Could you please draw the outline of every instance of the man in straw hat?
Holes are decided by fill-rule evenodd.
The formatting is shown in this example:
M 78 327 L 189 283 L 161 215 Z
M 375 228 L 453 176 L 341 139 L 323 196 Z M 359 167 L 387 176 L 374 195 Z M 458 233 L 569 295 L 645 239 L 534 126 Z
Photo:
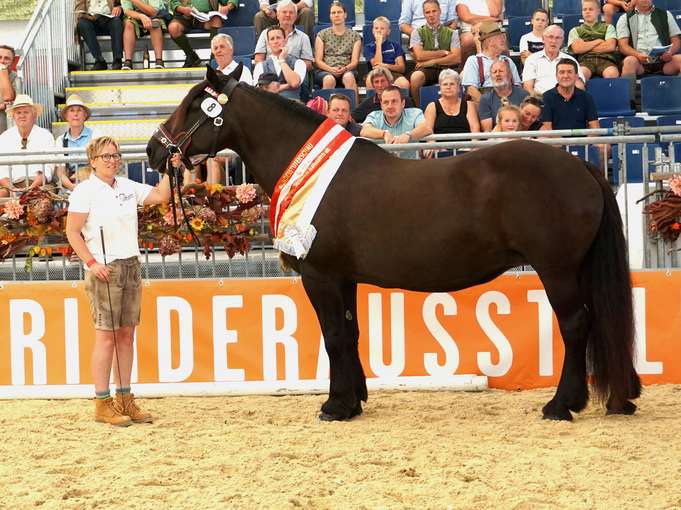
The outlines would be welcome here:
M 35 121 L 42 114 L 43 106 L 35 103 L 29 95 L 19 94 L 12 105 L 7 108 L 8 115 L 13 118 L 15 126 L 0 134 L 0 152 L 9 153 L 13 152 L 45 150 L 54 148 L 54 140 L 50 131 L 35 125 Z M 11 188 L 33 188 L 38 187 L 48 182 L 52 174 L 52 164 L 30 164 L 26 165 L 0 165 L 0 197 L 8 197 Z
M 56 138 L 55 143 L 56 147 L 76 147 L 85 148 L 92 139 L 98 138 L 101 135 L 93 128 L 85 126 L 85 122 L 91 117 L 91 110 L 78 95 L 72 94 L 67 99 L 65 105 L 61 108 L 60 113 L 63 120 L 69 124 L 66 132 Z M 60 183 L 65 188 L 71 190 L 75 187 L 75 182 L 71 179 L 76 169 L 77 165 L 59 165 L 55 167 L 55 174 L 54 179 L 56 183 Z
M 491 74 L 492 63 L 498 59 L 506 61 L 511 72 L 513 85 L 521 86 L 520 77 L 516 67 L 512 60 L 505 54 L 508 50 L 508 46 L 505 32 L 497 22 L 489 21 L 480 24 L 478 30 L 482 50 L 479 54 L 468 57 L 462 70 L 462 84 L 473 101 L 478 103 L 482 94 L 493 90 L 493 84 Z

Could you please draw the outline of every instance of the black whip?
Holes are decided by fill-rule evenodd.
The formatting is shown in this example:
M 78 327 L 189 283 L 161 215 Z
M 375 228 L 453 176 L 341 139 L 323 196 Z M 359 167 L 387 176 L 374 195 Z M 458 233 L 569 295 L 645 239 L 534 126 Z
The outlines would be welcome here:
M 107 278 L 106 283 L 107 291 L 110 310 L 113 340 L 114 344 L 114 348 L 116 359 L 116 364 L 118 375 L 119 384 L 122 388 L 122 382 L 119 359 L 116 337 L 115 330 L 114 315 L 110 290 L 110 286 Z M 104 227 L 100 226 L 100 235 L 103 254 L 104 263 L 105 267 L 107 265 L 105 245 L 103 229 Z

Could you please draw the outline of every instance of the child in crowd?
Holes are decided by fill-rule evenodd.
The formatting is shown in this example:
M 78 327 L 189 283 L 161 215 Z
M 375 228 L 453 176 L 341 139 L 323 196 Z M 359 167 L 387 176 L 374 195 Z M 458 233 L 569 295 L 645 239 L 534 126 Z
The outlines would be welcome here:
M 573 28 L 569 31 L 567 46 L 579 63 L 582 73 L 587 81 L 592 77 L 615 78 L 619 77 L 616 54 L 617 44 L 617 37 L 615 28 L 610 24 L 599 21 L 600 13 L 600 0 L 582 0 L 582 16 L 584 20 L 583 24 Z
M 516 105 L 508 104 L 499 108 L 497 115 L 497 121 L 496 125 L 492 131 L 495 132 L 511 132 L 518 131 L 520 127 L 522 119 L 522 114 L 520 109 Z M 501 140 L 505 141 L 511 139 L 501 138 L 495 138 L 495 140 Z
M 544 29 L 547 27 L 549 19 L 548 12 L 542 8 L 538 8 L 532 13 L 531 21 L 532 31 L 522 36 L 519 43 L 521 61 L 524 63 L 527 57 L 531 54 L 542 50 L 544 46 L 542 37 Z
M 374 37 L 374 41 L 364 46 L 364 54 L 369 66 L 369 71 L 375 67 L 379 66 L 388 69 L 394 77 L 394 85 L 404 88 L 409 88 L 409 82 L 404 75 L 406 71 L 406 64 L 404 52 L 400 44 L 393 41 L 387 40 L 390 33 L 390 20 L 382 15 L 373 20 L 372 27 L 372 32 Z M 366 87 L 372 88 L 367 72 Z M 377 49 L 380 43 L 380 53 Z

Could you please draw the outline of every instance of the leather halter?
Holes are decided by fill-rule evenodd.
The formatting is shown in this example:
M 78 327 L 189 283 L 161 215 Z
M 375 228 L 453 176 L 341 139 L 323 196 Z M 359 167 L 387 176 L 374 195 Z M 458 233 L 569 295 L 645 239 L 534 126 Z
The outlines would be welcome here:
M 202 109 L 203 114 L 186 132 L 175 135 L 169 132 L 164 123 L 160 123 L 153 136 L 168 152 L 171 157 L 174 153 L 179 153 L 182 161 L 188 169 L 192 168 L 194 165 L 190 159 L 186 156 L 186 152 L 191 144 L 192 137 L 199 128 L 209 119 L 213 119 L 213 138 L 210 151 L 204 159 L 215 157 L 219 133 L 224 122 L 225 107 L 231 96 L 234 90 L 238 85 L 240 81 L 234 79 L 230 79 L 220 93 L 215 91 L 210 85 L 206 85 L 203 90 L 208 96 L 214 98 L 220 105 L 222 109 L 218 115 L 212 116 Z M 170 158 L 167 158 L 167 168 L 168 167 Z

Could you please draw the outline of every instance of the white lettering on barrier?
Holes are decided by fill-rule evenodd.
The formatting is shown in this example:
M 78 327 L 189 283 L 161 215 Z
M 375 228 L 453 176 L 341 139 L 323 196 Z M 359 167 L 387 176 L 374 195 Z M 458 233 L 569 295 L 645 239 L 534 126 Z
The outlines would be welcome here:
M 79 337 L 78 318 L 78 298 L 64 298 L 64 328 L 65 350 L 66 384 L 80 384 L 80 379 Z
M 538 346 L 539 368 L 539 376 L 551 376 L 554 374 L 553 357 L 553 311 L 545 291 L 543 290 L 529 290 L 527 293 L 527 301 L 537 303 Z
M 215 381 L 245 381 L 245 369 L 229 368 L 228 363 L 228 344 L 234 344 L 238 342 L 238 330 L 228 329 L 227 325 L 228 319 L 227 309 L 234 308 L 243 308 L 243 296 L 239 295 L 218 295 L 213 297 L 212 305 L 213 323 L 213 345 L 214 377 Z
M 635 368 L 638 374 L 644 375 L 663 374 L 663 363 L 659 361 L 647 361 L 647 354 L 646 319 L 646 288 L 634 288 L 633 291 L 635 328 L 636 332 L 634 358 Z
M 424 367 L 430 375 L 439 377 L 448 376 L 456 373 L 459 365 L 460 357 L 458 346 L 452 337 L 440 323 L 437 318 L 436 310 L 439 305 L 442 306 L 444 315 L 448 315 L 452 316 L 457 314 L 457 307 L 455 299 L 449 293 L 432 293 L 427 296 L 423 304 L 422 315 L 425 326 L 444 351 L 444 364 L 438 364 L 438 353 L 424 353 Z
M 404 293 L 392 292 L 390 296 L 390 339 L 391 363 L 385 364 L 384 360 L 382 322 L 382 294 L 374 293 L 368 293 L 369 343 L 369 361 L 371 370 L 377 377 L 394 378 L 400 376 L 405 367 L 405 337 L 404 314 Z
M 270 295 L 264 294 L 261 299 L 262 307 L 262 334 L 263 356 L 263 377 L 265 381 L 277 381 L 277 365 L 276 348 L 277 344 L 283 345 L 285 354 L 285 380 L 290 381 L 299 381 L 298 352 L 298 342 L 293 336 L 297 328 L 297 310 L 295 302 L 289 297 L 285 295 Z M 282 327 L 278 330 L 276 324 L 277 309 L 283 313 Z
M 32 384 L 43 385 L 47 383 L 47 370 L 46 347 L 40 340 L 45 334 L 45 318 L 43 309 L 37 301 L 26 299 L 11 299 L 9 305 L 10 324 L 11 366 L 11 377 L 12 385 L 25 385 L 25 349 L 30 350 L 32 355 L 33 377 Z M 26 333 L 25 328 L 26 324 L 24 320 L 26 314 L 30 316 L 32 329 Z
M 506 295 L 497 291 L 488 291 L 481 295 L 476 304 L 476 318 L 481 328 L 496 347 L 499 353 L 499 362 L 494 365 L 490 352 L 480 352 L 477 354 L 478 366 L 483 374 L 492 377 L 499 377 L 504 375 L 510 370 L 513 360 L 513 350 L 507 338 L 496 325 L 492 320 L 489 313 L 489 309 L 492 304 L 496 305 L 497 313 L 504 315 L 510 314 L 511 310 L 510 303 Z
M 192 374 L 194 362 L 192 320 L 192 309 L 190 303 L 185 299 L 175 296 L 162 296 L 157 298 L 157 326 L 159 382 L 180 382 L 185 380 Z M 177 368 L 172 367 L 171 317 L 173 311 L 177 312 L 179 328 L 179 363 Z
M 319 351 L 316 374 L 316 379 L 321 380 L 329 378 L 330 372 L 330 364 L 327 352 L 326 351 L 323 334 L 320 337 L 319 347 Z

